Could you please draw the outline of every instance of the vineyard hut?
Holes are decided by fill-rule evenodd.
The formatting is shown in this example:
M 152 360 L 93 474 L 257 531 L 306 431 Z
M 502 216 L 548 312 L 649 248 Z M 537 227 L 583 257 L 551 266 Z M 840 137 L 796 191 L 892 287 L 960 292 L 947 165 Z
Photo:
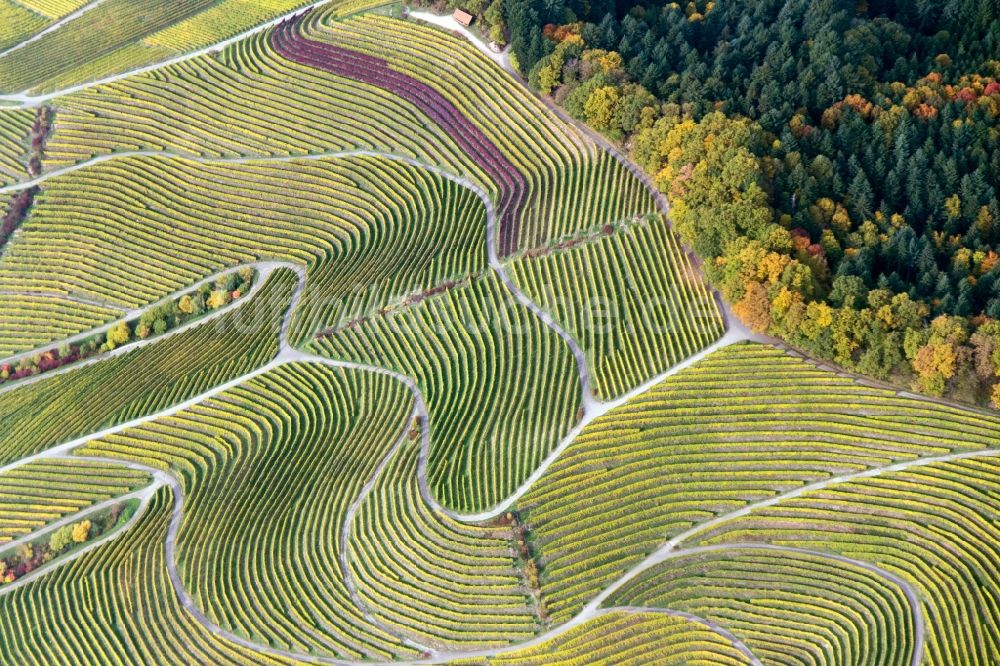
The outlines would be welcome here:
M 473 20 L 473 16 L 470 14 L 460 9 L 456 9 L 452 17 L 461 25 L 465 27 L 470 26 Z

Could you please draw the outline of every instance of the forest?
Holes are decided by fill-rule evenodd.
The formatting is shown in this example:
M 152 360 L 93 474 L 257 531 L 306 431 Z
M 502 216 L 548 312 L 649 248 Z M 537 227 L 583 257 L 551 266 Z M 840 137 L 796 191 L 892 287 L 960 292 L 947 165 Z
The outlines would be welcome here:
M 537 90 L 629 150 L 671 200 L 674 225 L 703 261 L 706 274 L 749 326 L 858 372 L 911 385 L 922 392 L 982 403 L 1000 403 L 1000 261 L 995 247 L 1000 236 L 1000 7 L 992 0 L 824 0 L 769 0 L 656 4 L 574 0 L 496 0 L 469 5 L 492 36 L 508 38 L 514 64 Z

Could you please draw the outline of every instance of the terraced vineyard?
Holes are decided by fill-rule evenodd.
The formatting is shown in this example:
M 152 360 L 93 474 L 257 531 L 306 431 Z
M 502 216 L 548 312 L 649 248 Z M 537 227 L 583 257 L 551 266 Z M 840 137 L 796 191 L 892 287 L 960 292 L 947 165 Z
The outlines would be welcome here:
M 168 529 L 172 499 L 168 488 L 156 494 L 135 525 L 120 538 L 103 547 L 91 551 L 53 571 L 45 579 L 45 585 L 31 585 L 14 589 L 0 598 L 0 657 L 6 663 L 55 663 L 71 661 L 95 666 L 117 660 L 125 663 L 136 661 L 153 664 L 181 663 L 192 660 L 221 664 L 292 664 L 291 660 L 273 658 L 213 636 L 188 614 L 178 600 L 167 575 L 164 542 Z M 94 615 L 82 621 L 76 612 L 76 601 L 86 597 L 102 610 L 101 620 L 94 622 Z M 47 637 L 42 643 L 36 639 L 36 632 Z
M 106 427 L 160 411 L 241 376 L 263 365 L 278 353 L 281 319 L 295 284 L 295 276 L 288 270 L 273 275 L 254 299 L 217 319 L 137 349 L 121 348 L 125 353 L 84 366 L 69 366 L 65 373 L 43 376 L 39 381 L 25 385 L 13 384 L 0 391 L 0 462 L 6 463 Z M 101 391 L 99 387 L 114 385 L 115 391 Z
M 41 460 L 0 473 L 0 547 L 33 533 L 67 516 L 72 516 L 108 500 L 125 495 L 149 483 L 149 475 L 141 471 L 128 469 L 112 464 L 65 460 Z
M 513 278 L 531 298 L 558 319 L 586 351 L 598 397 L 611 399 L 642 383 L 715 341 L 724 331 L 716 304 L 708 290 L 695 274 L 672 232 L 661 218 L 651 218 L 619 230 L 607 226 L 596 240 L 526 257 L 509 265 Z
M 20 205 L 16 228 L 0 251 L 0 373 L 0 474 L 0 664 L 275 664 L 340 663 L 801 665 L 991 665 L 1000 644 L 1000 534 L 996 534 L 1000 418 L 832 372 L 748 333 L 707 286 L 671 227 L 664 202 L 634 166 L 588 130 L 564 121 L 482 46 L 362 0 L 333 1 L 291 17 L 301 0 L 184 0 L 180 2 L 0 0 L 0 89 L 53 95 L 8 95 L 0 119 L 0 206 Z M 87 357 L 52 368 L 52 348 L 89 345 Z M 185 315 L 150 332 L 164 302 Z M 66 532 L 113 510 L 107 529 Z M 32 128 L 41 101 L 53 126 Z M 258 272 L 254 281 L 226 280 L 239 269 Z M 147 71 L 86 82 L 149 63 Z
M 997 563 L 998 537 L 994 517 L 997 510 L 997 476 L 1000 466 L 994 457 L 932 464 L 871 479 L 862 479 L 796 497 L 773 508 L 763 508 L 747 518 L 730 520 L 699 535 L 692 543 L 756 542 L 762 540 L 789 546 L 803 546 L 854 557 L 877 558 L 879 565 L 902 578 L 918 590 L 922 611 L 927 623 L 927 659 L 929 663 L 987 664 L 993 659 L 1000 631 L 992 604 L 998 593 Z M 964 620 L 970 616 L 980 619 L 974 625 Z
M 383 624 L 423 644 L 452 649 L 498 645 L 534 637 L 540 622 L 527 600 L 522 578 L 515 564 L 516 534 L 510 525 L 469 525 L 434 510 L 420 493 L 418 478 L 419 441 L 413 436 L 389 464 L 360 508 L 350 529 L 350 566 L 361 603 Z
M 599 617 L 588 624 L 534 647 L 526 648 L 486 659 L 453 662 L 462 665 L 484 664 L 500 666 L 542 666 L 553 663 L 568 664 L 585 663 L 606 666 L 622 664 L 632 666 L 655 663 L 671 664 L 680 663 L 692 666 L 741 666 L 748 663 L 747 657 L 710 629 L 687 619 L 653 612 L 638 613 L 614 612 Z
M 514 491 L 567 433 L 579 415 L 581 386 L 569 347 L 527 309 L 506 300 L 504 288 L 496 278 L 484 277 L 402 310 L 324 335 L 314 345 L 325 356 L 389 368 L 414 378 L 427 400 L 432 444 L 427 473 L 432 492 L 447 506 L 472 511 L 487 509 Z
M 530 522 L 541 557 L 547 603 L 555 619 L 567 620 L 590 599 L 667 540 L 710 518 L 772 498 L 810 483 L 922 457 L 989 449 L 1000 443 L 1000 421 L 858 385 L 765 345 L 729 346 L 590 424 L 519 504 Z M 788 413 L 799 415 L 795 423 L 787 423 Z
M 0 319 L 4 323 L 0 333 L 0 356 L 4 357 L 62 340 L 80 332 L 97 327 L 106 322 L 121 317 L 122 309 L 98 303 L 66 299 L 63 294 L 52 291 L 32 291 L 25 289 L 13 289 L 0 293 Z
M 392 152 L 463 173 L 484 186 L 486 182 L 477 169 L 434 124 L 425 123 L 414 105 L 377 88 L 285 60 L 274 52 L 265 33 L 227 47 L 218 57 L 205 56 L 60 98 L 60 111 L 47 146 L 45 166 L 54 169 L 82 162 L 94 156 L 123 151 L 150 150 L 205 157 L 229 157 L 245 155 L 283 156 L 360 149 Z
M 677 558 L 646 573 L 613 596 L 609 604 L 668 608 L 701 616 L 733 631 L 764 663 L 875 664 L 909 664 L 913 649 L 913 616 L 907 600 L 900 586 L 856 565 L 833 561 L 815 554 L 790 550 L 733 549 L 695 553 Z
M 498 252 L 504 257 L 529 243 L 536 245 L 594 225 L 652 210 L 652 201 L 636 180 L 613 197 L 604 197 L 600 206 L 574 206 L 580 194 L 592 192 L 586 185 L 612 163 L 602 159 L 590 162 L 573 183 L 574 164 L 581 160 L 582 141 L 570 129 L 559 127 L 528 94 L 516 87 L 512 89 L 505 74 L 496 70 L 484 56 L 465 44 L 448 44 L 437 34 L 379 16 L 363 16 L 354 20 L 333 22 L 326 20 L 290 22 L 275 31 L 273 41 L 278 52 L 293 60 L 384 88 L 416 105 L 452 136 L 462 150 L 499 186 Z M 482 99 L 503 99 L 499 108 L 476 102 Z M 435 73 L 442 63 L 455 65 L 443 68 L 443 77 Z M 391 52 L 392 65 L 382 56 Z M 464 73 L 460 80 L 449 72 Z
M 0 49 L 22 42 L 23 47 L 0 53 L 0 94 L 28 91 L 34 94 L 48 93 L 135 69 L 211 46 L 272 22 L 278 18 L 309 3 L 305 0 L 185 0 L 176 3 L 163 0 L 109 0 L 98 2 L 18 2 L 3 0 L 0 10 L 0 18 L 9 19 L 9 28 L 0 28 Z M 383 0 L 362 0 L 352 3 L 342 3 L 338 10 L 352 12 L 384 4 Z M 55 24 L 51 19 L 66 19 Z
M 347 321 L 395 298 L 483 268 L 486 250 L 473 239 L 485 233 L 484 211 L 474 193 L 427 170 L 386 158 L 358 156 L 313 160 L 203 163 L 158 157 L 138 157 L 111 161 L 51 179 L 0 265 L 0 290 L 66 292 L 127 309 L 140 306 L 226 267 L 269 257 L 305 265 L 311 276 L 295 326 L 296 340 L 318 331 L 324 323 Z M 63 301 L 41 300 L 30 316 L 35 320 L 59 322 L 63 326 L 48 338 L 88 329 L 105 313 Z M 19 346 L 9 342 L 11 352 L 49 341 L 37 333 Z M 12 331 L 18 330 L 15 309 L 10 320 Z M 114 192 L 106 184 L 117 183 Z
M 13 109 L 11 110 L 0 110 L 0 184 L 5 184 L 26 176 L 27 159 L 30 130 L 35 117 L 34 113 L 28 110 Z
M 6 49 L 20 42 L 45 27 L 48 22 L 44 16 L 13 0 L 0 0 L 0 49 Z
M 398 640 L 365 621 L 359 609 L 353 606 L 338 567 L 340 526 L 351 500 L 406 428 L 411 408 L 405 388 L 387 377 L 308 366 L 285 366 L 177 415 L 92 442 L 79 450 L 85 456 L 117 457 L 175 471 L 185 491 L 185 519 L 179 530 L 178 552 L 180 575 L 188 591 L 212 623 L 236 634 L 302 653 L 318 650 L 350 658 L 381 657 L 410 652 Z M 302 541 L 285 539 L 288 534 L 311 534 L 312 538 Z M 245 539 L 248 530 L 258 538 Z M 284 575 L 270 575 L 278 567 Z

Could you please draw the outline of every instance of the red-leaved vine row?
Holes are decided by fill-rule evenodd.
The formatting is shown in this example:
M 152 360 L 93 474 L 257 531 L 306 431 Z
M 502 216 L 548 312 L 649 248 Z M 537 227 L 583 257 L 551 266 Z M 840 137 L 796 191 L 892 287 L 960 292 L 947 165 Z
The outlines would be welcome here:
M 484 170 L 497 186 L 499 191 L 497 206 L 499 213 L 498 250 L 501 257 L 516 252 L 519 216 L 526 201 L 526 179 L 485 134 L 437 91 L 429 85 L 390 68 L 387 62 L 380 58 L 306 38 L 298 30 L 307 13 L 296 18 L 285 22 L 273 31 L 271 38 L 273 47 L 281 56 L 299 63 L 382 88 L 409 101 L 425 113 L 450 136 L 467 156 Z
M 15 193 L 12 197 L 8 209 L 0 225 L 0 249 L 1 251 L 11 236 L 23 220 L 32 204 L 33 200 L 40 188 L 36 186 Z
M 26 217 L 35 197 L 39 190 L 38 186 L 34 186 L 15 193 L 12 197 L 7 210 L 0 224 L 0 251 L 2 251 L 7 242 Z M 31 150 L 27 167 L 29 175 L 33 177 L 40 175 L 45 144 L 51 129 L 51 110 L 47 107 L 41 105 L 36 112 L 36 116 L 31 129 Z

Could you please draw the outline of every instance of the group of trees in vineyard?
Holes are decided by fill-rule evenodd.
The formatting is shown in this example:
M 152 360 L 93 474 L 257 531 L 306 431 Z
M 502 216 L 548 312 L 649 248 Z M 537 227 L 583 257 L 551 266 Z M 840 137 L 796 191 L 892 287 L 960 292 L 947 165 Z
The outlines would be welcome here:
M 995 249 L 1000 237 L 1000 20 L 989 0 L 903 2 L 896 0 L 767 0 L 760 2 L 617 3 L 570 0 L 498 0 L 516 64 L 540 92 L 552 95 L 568 112 L 625 145 L 671 199 L 674 219 L 685 241 L 703 258 L 709 277 L 748 324 L 843 365 L 876 377 L 910 381 L 921 391 L 983 402 L 1000 402 L 1000 257 Z M 485 19 L 498 15 L 488 7 L 480 11 Z

